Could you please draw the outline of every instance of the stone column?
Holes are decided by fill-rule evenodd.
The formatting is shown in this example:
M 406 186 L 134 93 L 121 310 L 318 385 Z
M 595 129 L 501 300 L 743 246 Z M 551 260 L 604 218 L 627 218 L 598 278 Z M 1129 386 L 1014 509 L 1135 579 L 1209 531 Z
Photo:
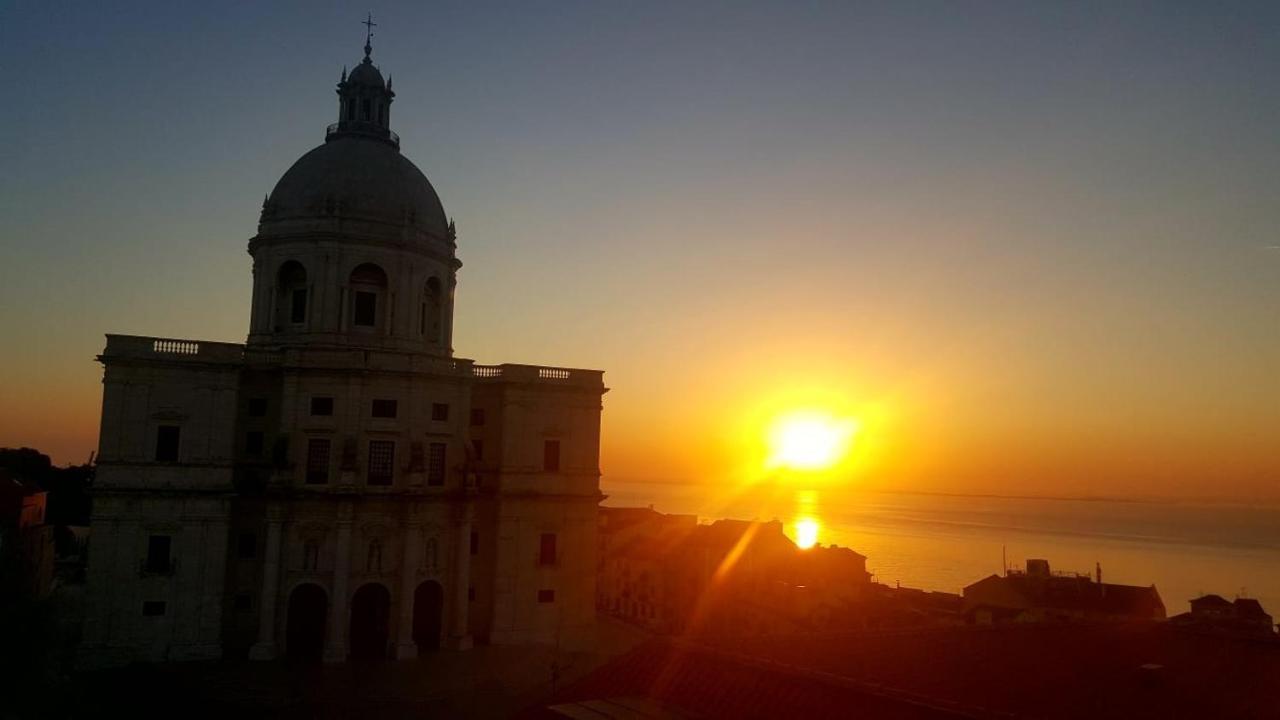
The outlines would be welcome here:
M 449 640 L 449 646 L 455 649 L 463 650 L 471 648 L 472 640 L 468 632 L 469 591 L 470 583 L 470 539 L 473 526 L 474 510 L 472 501 L 468 498 L 460 510 L 456 527 L 457 540 L 453 584 L 454 593 L 452 623 Z
M 411 659 L 417 657 L 417 645 L 413 637 L 414 603 L 417 581 L 417 570 L 420 563 L 422 538 L 420 531 L 420 523 L 415 520 L 409 520 L 406 524 L 403 538 L 402 553 L 402 567 L 400 585 L 400 609 L 395 658 L 400 659 Z
M 348 591 L 350 571 L 350 556 L 353 519 L 353 509 L 350 502 L 343 502 L 339 507 L 338 513 L 333 582 L 333 593 L 330 604 L 330 613 L 324 655 L 324 662 L 344 662 L 347 658 L 348 606 Z
M 259 606 L 259 628 L 258 641 L 250 649 L 250 660 L 270 660 L 276 658 L 277 650 L 275 640 L 275 614 L 279 591 L 280 563 L 281 547 L 283 538 L 281 513 L 279 508 L 269 507 L 267 511 L 267 533 L 263 569 L 262 591 Z

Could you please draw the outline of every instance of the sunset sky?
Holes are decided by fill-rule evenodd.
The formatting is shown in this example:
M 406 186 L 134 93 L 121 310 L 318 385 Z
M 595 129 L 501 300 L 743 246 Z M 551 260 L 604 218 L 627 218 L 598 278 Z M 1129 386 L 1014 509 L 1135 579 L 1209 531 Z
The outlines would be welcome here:
M 8 82 L 0 139 L 0 446 L 37 446 L 61 462 L 83 461 L 96 446 L 102 369 L 94 360 L 109 332 L 240 342 L 246 337 L 251 277 L 247 249 L 264 195 L 297 157 L 321 142 L 336 113 L 335 82 L 362 57 L 364 11 L 375 12 L 374 61 L 395 80 L 392 122 L 405 152 L 431 179 L 460 234 L 455 353 L 484 363 L 517 362 L 605 369 L 604 478 L 722 483 L 758 478 L 769 419 L 800 407 L 857 420 L 848 487 L 1044 495 L 1280 498 L 1280 4 L 1176 3 L 541 2 L 481 5 L 465 2 L 355 4 L 18 3 L 0 5 L 0 68 Z

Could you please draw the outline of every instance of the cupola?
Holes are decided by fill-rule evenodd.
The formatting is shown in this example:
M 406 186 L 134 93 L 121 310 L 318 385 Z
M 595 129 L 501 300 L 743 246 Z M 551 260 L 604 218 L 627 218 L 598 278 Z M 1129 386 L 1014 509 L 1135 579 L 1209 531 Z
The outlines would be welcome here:
M 371 16 L 366 20 L 367 34 L 363 60 L 348 74 L 344 67 L 337 90 L 340 102 L 338 122 L 330 126 L 327 133 L 327 139 L 353 135 L 378 138 L 399 146 L 398 137 L 390 131 L 390 106 L 395 96 L 390 81 L 384 81 L 382 74 L 371 60 L 372 23 Z

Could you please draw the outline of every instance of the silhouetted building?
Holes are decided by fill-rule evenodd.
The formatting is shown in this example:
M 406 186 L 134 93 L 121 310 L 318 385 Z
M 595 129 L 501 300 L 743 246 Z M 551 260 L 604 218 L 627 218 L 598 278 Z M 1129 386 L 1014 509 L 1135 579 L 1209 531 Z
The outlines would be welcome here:
M 850 605 L 864 597 L 870 585 L 864 556 L 848 548 L 816 546 L 802 551 L 784 534 L 781 522 L 724 520 L 699 525 L 694 516 L 668 515 L 640 508 L 601 508 L 601 543 L 598 606 L 602 611 L 661 633 L 751 634 L 827 628 L 836 622 L 844 622 L 851 612 Z
M 47 493 L 36 486 L 16 477 L 6 469 L 0 468 L 0 559 L 5 565 L 6 582 L 14 582 L 14 588 L 27 597 L 40 598 L 47 596 L 53 587 L 55 560 L 54 526 L 46 523 Z
M 592 642 L 602 371 L 523 365 L 477 365 L 452 353 L 457 233 L 427 177 L 401 153 L 388 116 L 395 95 L 364 47 L 365 58 L 336 85 L 340 112 L 321 145 L 294 162 L 264 201 L 256 235 L 247 244 L 254 263 L 251 311 L 247 343 L 109 335 L 102 355 L 104 396 L 88 572 L 88 610 L 82 649 L 87 663 L 217 658 L 226 653 L 265 659 L 285 654 L 339 661 L 351 656 L 408 657 L 443 643 L 465 648 L 474 640 L 505 644 L 558 640 L 570 647 Z
M 966 586 L 963 591 L 965 612 L 972 622 L 983 624 L 998 622 L 1032 622 L 1074 620 L 1164 620 L 1165 608 L 1155 587 L 1122 585 L 1096 581 L 1087 574 L 1064 574 L 1052 572 L 1047 560 L 1027 560 L 1025 572 L 1010 570 L 1003 576 L 993 575 Z
M 1258 600 L 1251 598 L 1236 598 L 1233 602 L 1215 594 L 1207 594 L 1190 601 L 1190 612 L 1170 617 L 1170 622 L 1180 626 L 1225 633 L 1274 639 L 1277 635 L 1273 617 L 1264 610 Z
M 672 601 L 677 590 L 669 585 L 675 580 L 668 563 L 698 525 L 696 515 L 664 515 L 649 508 L 622 508 L 600 507 L 599 511 L 597 601 L 597 609 L 654 631 L 669 632 L 675 627 L 680 610 Z

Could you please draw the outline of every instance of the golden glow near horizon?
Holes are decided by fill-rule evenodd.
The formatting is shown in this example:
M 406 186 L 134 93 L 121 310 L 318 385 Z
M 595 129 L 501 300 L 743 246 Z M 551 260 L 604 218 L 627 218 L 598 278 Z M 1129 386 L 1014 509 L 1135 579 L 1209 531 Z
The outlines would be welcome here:
M 795 542 L 798 547 L 802 549 L 808 549 L 813 547 L 817 542 L 819 527 L 819 523 L 815 520 L 811 518 L 801 518 L 795 524 Z
M 858 423 L 852 419 L 835 417 L 820 411 L 795 411 L 776 418 L 769 429 L 767 441 L 769 448 L 768 467 L 805 471 L 829 470 L 841 462 L 848 453 L 853 439 L 858 429 Z

